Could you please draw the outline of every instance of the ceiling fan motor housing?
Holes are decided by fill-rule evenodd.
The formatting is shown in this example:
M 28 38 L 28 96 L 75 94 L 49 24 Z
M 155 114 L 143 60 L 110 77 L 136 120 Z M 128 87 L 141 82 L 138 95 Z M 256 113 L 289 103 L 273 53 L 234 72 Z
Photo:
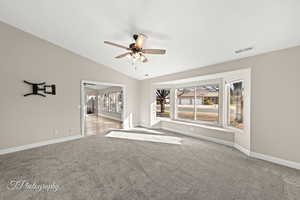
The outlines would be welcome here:
M 138 34 L 134 34 L 133 36 L 134 40 L 137 40 L 139 35 Z
M 133 49 L 134 47 L 135 49 L 135 43 L 131 43 L 129 46 L 129 48 Z
M 135 43 L 133 43 L 129 45 L 129 47 L 132 51 L 134 53 L 140 52 L 142 50 L 139 48 L 137 48 Z

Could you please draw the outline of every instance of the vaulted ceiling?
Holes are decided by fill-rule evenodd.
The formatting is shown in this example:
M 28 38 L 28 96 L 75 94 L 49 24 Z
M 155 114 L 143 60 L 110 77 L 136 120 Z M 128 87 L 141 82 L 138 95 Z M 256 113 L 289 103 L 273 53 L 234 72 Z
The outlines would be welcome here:
M 300 14 L 300 0 L 294 0 L 183 0 L 111 0 L 107 1 L 91 0 L 28 0 L 24 1 L 16 0 L 0 0 L 0 20 L 62 47 L 135 78 L 141 79 L 163 75 L 205 66 L 217 63 L 249 56 L 284 48 L 300 45 L 300 28 L 299 24 Z M 123 50 L 103 44 L 103 40 L 107 40 L 126 45 L 131 44 L 133 33 L 143 33 L 149 36 L 144 48 L 167 48 L 167 55 L 148 55 L 149 62 L 145 64 L 137 64 L 136 70 L 127 58 L 117 60 L 112 57 L 124 52 Z M 254 46 L 253 50 L 238 54 L 234 51 Z M 144 75 L 149 73 L 148 77 Z

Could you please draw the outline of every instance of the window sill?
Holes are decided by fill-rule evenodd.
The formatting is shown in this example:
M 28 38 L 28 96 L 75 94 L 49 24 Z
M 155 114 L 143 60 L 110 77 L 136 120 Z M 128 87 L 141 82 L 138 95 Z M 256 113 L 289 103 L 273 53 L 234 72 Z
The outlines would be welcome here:
M 217 126 L 212 125 L 208 125 L 197 123 L 190 122 L 178 120 L 176 120 L 168 118 L 163 118 L 157 117 L 157 121 L 162 121 L 169 122 L 177 124 L 185 125 L 189 125 L 191 126 L 204 128 L 214 130 L 221 131 L 229 133 L 234 133 L 238 131 L 231 129 L 233 128 L 225 128 Z M 242 132 L 242 130 L 238 130 L 241 132 Z

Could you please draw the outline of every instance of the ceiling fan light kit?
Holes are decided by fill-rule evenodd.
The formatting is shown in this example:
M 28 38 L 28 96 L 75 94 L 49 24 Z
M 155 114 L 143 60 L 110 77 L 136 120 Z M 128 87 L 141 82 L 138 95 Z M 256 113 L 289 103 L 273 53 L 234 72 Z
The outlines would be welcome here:
M 135 34 L 134 33 L 133 38 L 135 42 L 130 44 L 129 47 L 123 46 L 125 45 L 120 45 L 112 42 L 106 41 L 104 41 L 104 43 L 110 45 L 118 47 L 126 50 L 128 51 L 130 51 L 123 54 L 116 56 L 117 59 L 125 57 L 132 59 L 132 60 L 134 64 L 137 60 L 143 63 L 149 62 L 146 56 L 143 54 L 161 54 L 161 55 L 166 53 L 166 50 L 162 49 L 143 49 L 143 46 L 144 42 L 147 38 L 147 36 L 143 34 Z

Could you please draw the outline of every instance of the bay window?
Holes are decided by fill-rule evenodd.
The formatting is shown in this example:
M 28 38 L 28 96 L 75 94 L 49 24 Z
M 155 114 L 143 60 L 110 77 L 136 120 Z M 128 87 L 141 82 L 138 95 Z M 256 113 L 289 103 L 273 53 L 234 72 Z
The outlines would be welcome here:
M 189 78 L 192 80 L 190 81 L 176 80 L 162 83 L 159 88 L 155 88 L 156 96 L 156 101 L 157 101 L 157 90 L 168 91 L 168 104 L 170 111 L 168 116 L 172 120 L 187 121 L 185 122 L 201 124 L 212 125 L 225 128 L 234 129 L 234 131 L 243 132 L 248 132 L 250 119 L 249 115 L 250 111 L 250 103 L 249 105 L 250 97 L 250 73 L 248 69 L 238 71 L 228 72 L 212 75 L 203 76 L 197 80 L 198 77 Z M 159 107 L 157 103 L 156 104 L 156 112 Z M 161 116 L 156 113 L 156 116 Z

